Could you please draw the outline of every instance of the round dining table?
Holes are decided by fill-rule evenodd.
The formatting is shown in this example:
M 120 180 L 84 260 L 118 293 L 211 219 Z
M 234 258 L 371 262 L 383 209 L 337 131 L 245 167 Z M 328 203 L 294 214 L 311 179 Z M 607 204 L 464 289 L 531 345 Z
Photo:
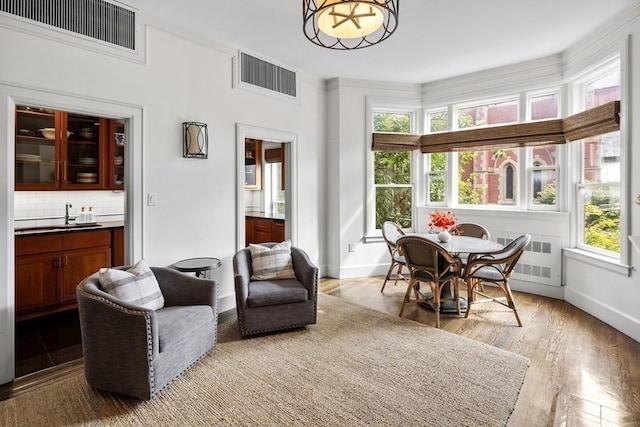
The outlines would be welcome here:
M 452 235 L 449 242 L 441 242 L 438 238 L 438 234 L 430 233 L 411 233 L 411 235 L 418 235 L 436 243 L 452 255 L 458 257 L 462 255 L 466 257 L 472 254 L 489 254 L 496 253 L 504 249 L 503 245 L 494 241 L 468 236 Z M 448 283 L 443 286 L 441 293 L 441 300 L 447 298 L 449 301 L 442 301 L 440 305 L 440 313 L 456 313 L 457 309 L 454 301 L 452 301 L 454 294 Z M 467 300 L 463 297 L 459 297 L 461 312 L 465 312 L 467 308 Z M 426 304 L 430 309 L 434 308 Z

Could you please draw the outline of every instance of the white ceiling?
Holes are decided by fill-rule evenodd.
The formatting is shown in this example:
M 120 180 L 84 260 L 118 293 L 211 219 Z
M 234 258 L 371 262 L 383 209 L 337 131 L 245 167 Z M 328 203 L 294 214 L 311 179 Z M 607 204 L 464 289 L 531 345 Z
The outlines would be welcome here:
M 144 13 L 157 16 L 212 39 L 224 42 L 300 71 L 323 78 L 343 77 L 369 80 L 414 83 L 422 83 L 546 56 L 560 52 L 614 17 L 639 4 L 638 0 L 400 0 L 398 29 L 391 37 L 378 45 L 354 51 L 336 51 L 316 46 L 306 39 L 302 31 L 302 1 L 294 0 L 123 0 L 127 4 L 138 8 Z

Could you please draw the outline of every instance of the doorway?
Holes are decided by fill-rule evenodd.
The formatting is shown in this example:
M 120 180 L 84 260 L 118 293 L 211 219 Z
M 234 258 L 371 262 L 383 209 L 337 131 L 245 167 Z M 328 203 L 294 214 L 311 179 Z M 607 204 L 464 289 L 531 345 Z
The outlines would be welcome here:
M 296 182 L 297 136 L 290 132 L 239 124 L 237 128 L 237 246 L 237 250 L 244 248 L 249 243 L 259 243 L 267 241 L 281 241 L 289 238 L 294 246 L 297 239 L 297 211 Z M 283 230 L 279 231 L 281 225 Z
M 124 262 L 129 263 L 134 259 L 143 258 L 142 219 L 142 109 L 138 106 L 129 106 L 122 103 L 110 104 L 98 99 L 69 96 L 46 90 L 0 85 L 0 99 L 4 99 L 5 103 L 0 103 L 0 127 L 8 130 L 0 139 L 0 154 L 6 159 L 14 159 L 16 154 L 14 141 L 16 128 L 15 109 L 17 105 L 31 105 L 44 108 L 52 108 L 71 112 L 91 114 L 102 117 L 119 118 L 127 121 L 126 133 L 128 142 L 124 147 L 126 159 L 129 159 L 125 172 L 125 187 L 124 191 L 126 223 L 124 229 Z M 15 379 L 15 370 L 16 330 L 15 319 L 16 313 L 14 284 L 15 280 L 15 198 L 15 169 L 5 162 L 0 165 L 0 205 L 5 207 L 0 212 L 0 241 L 2 241 L 0 263 L 0 358 L 4 363 L 0 364 L 0 384 L 5 384 Z

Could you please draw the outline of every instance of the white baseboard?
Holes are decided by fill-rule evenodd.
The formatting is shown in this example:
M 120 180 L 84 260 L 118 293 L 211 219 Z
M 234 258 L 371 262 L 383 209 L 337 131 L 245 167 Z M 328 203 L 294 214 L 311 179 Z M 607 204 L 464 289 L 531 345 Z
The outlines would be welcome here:
M 509 286 L 514 291 L 523 292 L 557 299 L 564 300 L 564 287 L 537 283 L 515 279 L 512 277 L 509 281 Z
M 236 306 L 235 293 L 230 293 L 232 294 L 228 294 L 220 296 L 219 295 L 218 302 L 218 312 L 221 313 L 233 309 L 235 309 Z
M 624 313 L 591 297 L 572 288 L 565 288 L 564 292 L 566 301 L 571 304 L 604 322 L 640 343 L 640 319 L 631 317 Z

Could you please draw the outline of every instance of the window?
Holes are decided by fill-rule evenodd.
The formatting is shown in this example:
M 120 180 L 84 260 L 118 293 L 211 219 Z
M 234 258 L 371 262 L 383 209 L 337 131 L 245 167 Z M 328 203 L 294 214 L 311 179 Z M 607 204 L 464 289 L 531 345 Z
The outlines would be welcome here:
M 620 185 L 621 175 L 621 142 L 620 131 L 587 138 L 580 142 L 581 174 L 577 187 L 578 233 L 578 247 L 606 255 L 619 258 L 621 246 L 620 209 L 621 189 Z M 579 83 L 582 110 L 592 108 L 620 98 L 621 92 L 620 63 L 618 59 L 613 66 L 609 66 L 585 81 Z
M 411 151 L 373 151 L 373 168 L 375 195 L 375 229 L 381 229 L 384 222 L 389 220 L 397 223 L 403 228 L 411 229 L 413 222 L 413 187 L 411 177 Z M 388 132 L 411 133 L 411 114 L 407 113 L 383 112 L 373 112 L 373 126 L 374 132 Z
M 517 189 L 514 185 L 514 177 L 517 172 L 519 149 L 487 149 L 463 152 L 457 154 L 457 202 L 461 205 L 512 205 L 517 202 Z M 517 123 L 519 115 L 517 99 L 510 99 L 502 102 L 488 103 L 455 109 L 457 128 L 460 129 L 512 123 Z
M 541 210 L 558 210 L 556 194 L 558 175 L 558 162 L 559 148 L 555 145 L 521 148 L 492 148 L 450 153 L 431 153 L 423 155 L 426 185 L 426 205 L 483 206 L 514 208 L 522 204 L 524 209 Z M 522 93 L 503 99 L 449 107 L 453 117 L 450 124 L 447 108 L 432 109 L 425 114 L 428 134 L 450 130 L 467 129 L 545 120 L 559 118 L 559 89 L 529 93 Z M 520 99 L 526 100 L 521 109 Z
M 424 166 L 426 183 L 425 187 L 427 191 L 426 199 L 429 204 L 445 204 L 445 192 L 447 169 L 446 170 L 447 158 L 446 153 L 433 153 L 424 155 L 425 164 Z M 446 131 L 449 129 L 448 118 L 448 114 L 446 109 L 427 113 L 427 119 L 430 133 Z
M 557 209 L 557 198 L 556 194 L 558 174 L 558 153 L 559 149 L 557 145 L 528 148 L 528 177 L 529 187 L 528 191 L 529 199 L 529 208 L 534 209 Z M 554 119 L 559 117 L 559 96 L 557 92 L 532 95 L 528 97 L 528 121 Z

